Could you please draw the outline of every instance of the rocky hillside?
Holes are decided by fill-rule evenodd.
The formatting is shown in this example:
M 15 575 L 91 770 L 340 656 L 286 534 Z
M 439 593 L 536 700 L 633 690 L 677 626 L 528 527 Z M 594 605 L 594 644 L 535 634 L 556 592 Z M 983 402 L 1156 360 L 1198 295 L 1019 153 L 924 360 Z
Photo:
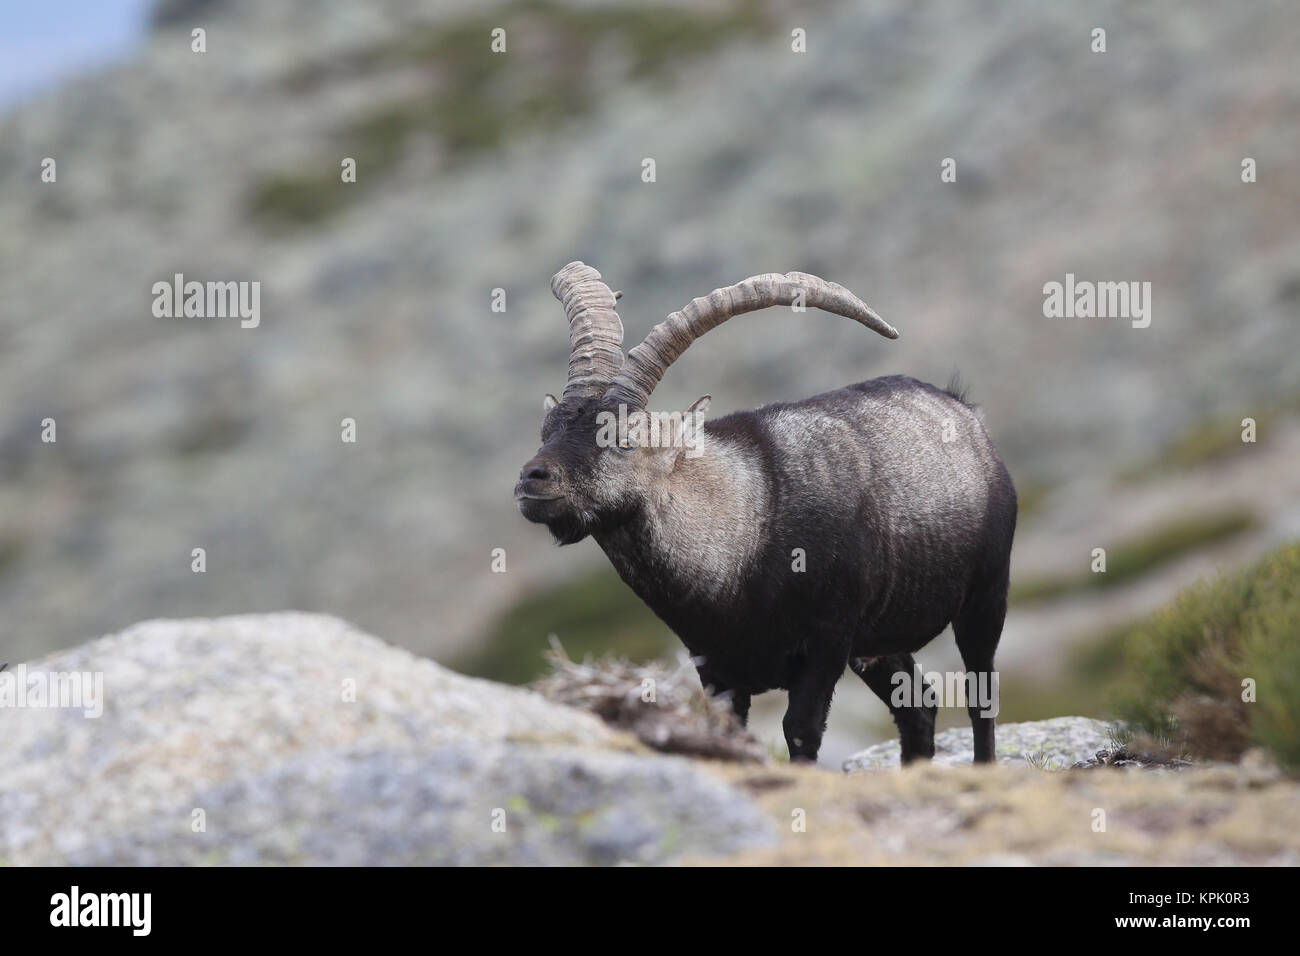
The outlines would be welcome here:
M 842 774 L 828 769 L 699 760 L 657 753 L 588 714 L 516 688 L 463 677 L 330 618 L 299 613 L 204 619 L 151 621 L 26 665 L 24 685 L 34 687 L 51 674 L 100 674 L 103 694 L 81 699 L 82 708 L 0 709 L 0 864 L 293 864 L 932 863 L 1300 863 L 1300 787 L 1266 766 L 1209 768 L 1170 773 L 1108 769 L 1054 771 L 1102 741 L 1098 727 L 1083 718 L 1001 728 L 1001 768 L 948 766 Z M 1093 831 L 1096 808 L 1107 811 L 1106 832 Z M 858 767 L 880 762 L 867 752 Z
M 134 63 L 70 82 L 0 116 L 0 610 L 9 660 L 24 660 L 141 618 L 299 607 L 342 614 L 422 654 L 462 652 L 510 601 L 597 564 L 593 546 L 558 551 L 514 513 L 509 486 L 535 445 L 541 394 L 563 384 L 565 330 L 547 280 L 567 260 L 589 260 L 621 290 L 629 339 L 693 296 L 757 271 L 808 269 L 852 287 L 903 331 L 891 344 L 834 318 L 755 316 L 713 333 L 672 372 L 658 397 L 669 407 L 710 391 L 719 412 L 898 370 L 941 381 L 960 366 L 1034 511 L 1022 534 L 1017 566 L 1066 576 L 1085 566 L 1091 548 L 1149 534 L 1189 515 L 1247 509 L 1236 535 L 1194 539 L 1139 590 L 1063 597 L 1050 619 L 1013 616 L 1004 647 L 1022 661 L 1055 661 L 1054 643 L 1154 605 L 1208 564 L 1244 559 L 1300 528 L 1295 469 L 1285 467 L 1299 373 L 1300 241 L 1296 227 L 1300 80 L 1293 63 L 1300 27 L 1289 3 L 909 4 L 720 0 L 704 5 L 537 0 L 391 1 L 320 5 L 301 0 L 166 2 Z M 1041 287 L 1066 276 L 1153 283 L 1153 324 L 1043 318 Z M 153 317 L 151 286 L 180 272 L 190 279 L 263 282 L 261 325 Z M 1208 428 L 1220 451 L 1245 414 L 1270 423 L 1258 443 L 1169 472 L 1167 452 Z M 189 30 L 206 28 L 208 53 L 191 53 Z M 338 181 L 342 158 L 358 160 L 357 183 Z M 357 420 L 357 444 L 339 441 L 343 418 Z M 509 572 L 490 573 L 490 553 L 505 548 Z M 1245 156 L 1258 160 L 1258 183 L 1240 181 Z M 1108 29 L 1107 52 L 1089 50 L 1096 25 Z M 957 160 L 957 182 L 939 181 L 944 157 Z M 493 28 L 506 29 L 507 52 L 489 51 Z M 806 30 L 807 53 L 791 52 L 791 29 Z M 57 183 L 41 181 L 43 158 L 57 160 Z M 57 443 L 40 441 L 44 419 L 57 421 Z M 207 549 L 206 573 L 190 570 L 196 547 Z M 493 289 L 506 290 L 506 312 L 491 311 Z M 656 160 L 656 182 L 642 182 L 643 159 Z

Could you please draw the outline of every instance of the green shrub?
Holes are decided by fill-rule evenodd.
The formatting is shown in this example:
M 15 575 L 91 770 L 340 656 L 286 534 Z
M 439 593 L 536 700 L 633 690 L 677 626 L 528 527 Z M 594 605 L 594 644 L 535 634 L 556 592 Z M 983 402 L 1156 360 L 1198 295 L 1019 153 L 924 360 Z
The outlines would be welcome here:
M 281 226 L 306 226 L 325 220 L 344 206 L 349 199 L 349 185 L 342 183 L 337 172 L 310 175 L 275 174 L 260 181 L 253 189 L 248 200 L 248 211 L 255 220 L 264 225 Z
M 1273 560 L 1261 567 L 1257 584 L 1259 601 L 1247 611 L 1244 644 L 1245 674 L 1256 679 L 1256 702 L 1249 705 L 1252 709 L 1252 735 L 1255 742 L 1269 749 L 1284 767 L 1300 770 L 1300 545 L 1278 553 Z
M 1193 754 L 1214 759 L 1234 759 L 1252 745 L 1267 747 L 1284 767 L 1300 770 L 1300 543 L 1284 547 L 1250 570 L 1200 583 L 1179 595 L 1175 601 L 1135 627 L 1126 638 L 1126 678 L 1114 696 L 1119 716 L 1150 737 L 1166 737 Z M 1243 680 L 1255 680 L 1256 702 L 1243 701 Z

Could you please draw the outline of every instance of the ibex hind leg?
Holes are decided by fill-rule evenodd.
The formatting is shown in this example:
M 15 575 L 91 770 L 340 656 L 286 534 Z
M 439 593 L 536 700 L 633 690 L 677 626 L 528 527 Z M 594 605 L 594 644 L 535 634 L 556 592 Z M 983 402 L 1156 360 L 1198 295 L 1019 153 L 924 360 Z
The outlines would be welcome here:
M 930 760 L 934 754 L 934 740 L 937 706 L 915 703 L 913 682 L 921 679 L 912 654 L 894 654 L 875 658 L 857 658 L 850 661 L 851 668 L 889 709 L 899 732 L 902 764 L 907 764 L 917 760 Z M 899 673 L 908 675 L 905 682 L 896 677 Z M 904 695 L 900 702 L 899 693 Z
M 1007 603 L 1007 584 L 1004 576 L 997 585 L 971 597 L 953 622 L 956 643 L 969 679 L 973 674 L 978 682 L 977 686 L 991 690 L 996 694 L 997 686 L 994 670 L 994 658 L 1003 628 Z M 973 731 L 974 763 L 988 763 L 995 761 L 995 717 L 983 715 L 989 702 L 981 702 L 972 698 L 968 702 L 968 709 Z

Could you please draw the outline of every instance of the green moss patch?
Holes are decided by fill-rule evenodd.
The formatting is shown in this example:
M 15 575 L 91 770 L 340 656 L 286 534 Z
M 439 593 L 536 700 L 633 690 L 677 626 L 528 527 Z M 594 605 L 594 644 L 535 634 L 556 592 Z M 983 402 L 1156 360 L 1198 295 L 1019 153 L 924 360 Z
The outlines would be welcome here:
M 306 64 L 289 78 L 290 87 L 301 90 L 344 68 L 351 74 L 414 68 L 423 69 L 429 80 L 425 89 L 376 105 L 370 114 L 342 125 L 334 133 L 338 156 L 321 169 L 277 173 L 256 185 L 247 200 L 252 217 L 267 226 L 303 226 L 321 221 L 384 180 L 404 157 L 411 142 L 420 136 L 436 143 L 447 167 L 499 148 L 514 136 L 553 130 L 592 111 L 604 89 L 630 82 L 670 82 L 675 68 L 735 40 L 752 36 L 769 27 L 769 15 L 759 0 L 736 0 L 704 8 L 663 6 L 635 3 L 582 8 L 551 0 L 517 0 L 500 9 L 458 17 L 434 27 L 413 31 L 350 58 L 347 64 Z M 340 181 L 338 162 L 344 155 L 357 159 L 357 183 Z M 506 52 L 492 51 L 493 29 L 506 30 Z
M 554 633 L 569 656 L 575 660 L 612 654 L 637 664 L 673 655 L 682 646 L 673 634 L 610 569 L 587 575 L 567 584 L 527 597 L 505 612 L 474 651 L 451 663 L 454 668 L 467 674 L 515 684 L 528 683 L 551 671 L 545 655 L 550 650 L 549 635 Z

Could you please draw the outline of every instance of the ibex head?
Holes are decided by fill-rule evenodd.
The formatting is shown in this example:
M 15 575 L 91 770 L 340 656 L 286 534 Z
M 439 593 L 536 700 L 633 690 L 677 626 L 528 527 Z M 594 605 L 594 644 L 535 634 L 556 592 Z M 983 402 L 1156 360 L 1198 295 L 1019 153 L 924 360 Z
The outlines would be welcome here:
M 602 529 L 616 526 L 635 512 L 657 480 L 672 475 L 682 456 L 693 457 L 701 451 L 702 424 L 710 399 L 705 395 L 683 413 L 666 416 L 647 414 L 648 399 L 668 368 L 696 338 L 733 316 L 775 305 L 811 306 L 849 317 L 891 339 L 899 334 L 847 289 L 806 273 L 758 275 L 696 299 L 655 327 L 625 358 L 622 351 L 623 328 L 615 307 L 617 298 L 593 268 L 573 261 L 552 278 L 552 291 L 564 307 L 570 324 L 569 378 L 561 398 L 545 396 L 540 450 L 522 468 L 514 493 L 521 513 L 530 521 L 546 524 L 560 544 L 572 543 Z

